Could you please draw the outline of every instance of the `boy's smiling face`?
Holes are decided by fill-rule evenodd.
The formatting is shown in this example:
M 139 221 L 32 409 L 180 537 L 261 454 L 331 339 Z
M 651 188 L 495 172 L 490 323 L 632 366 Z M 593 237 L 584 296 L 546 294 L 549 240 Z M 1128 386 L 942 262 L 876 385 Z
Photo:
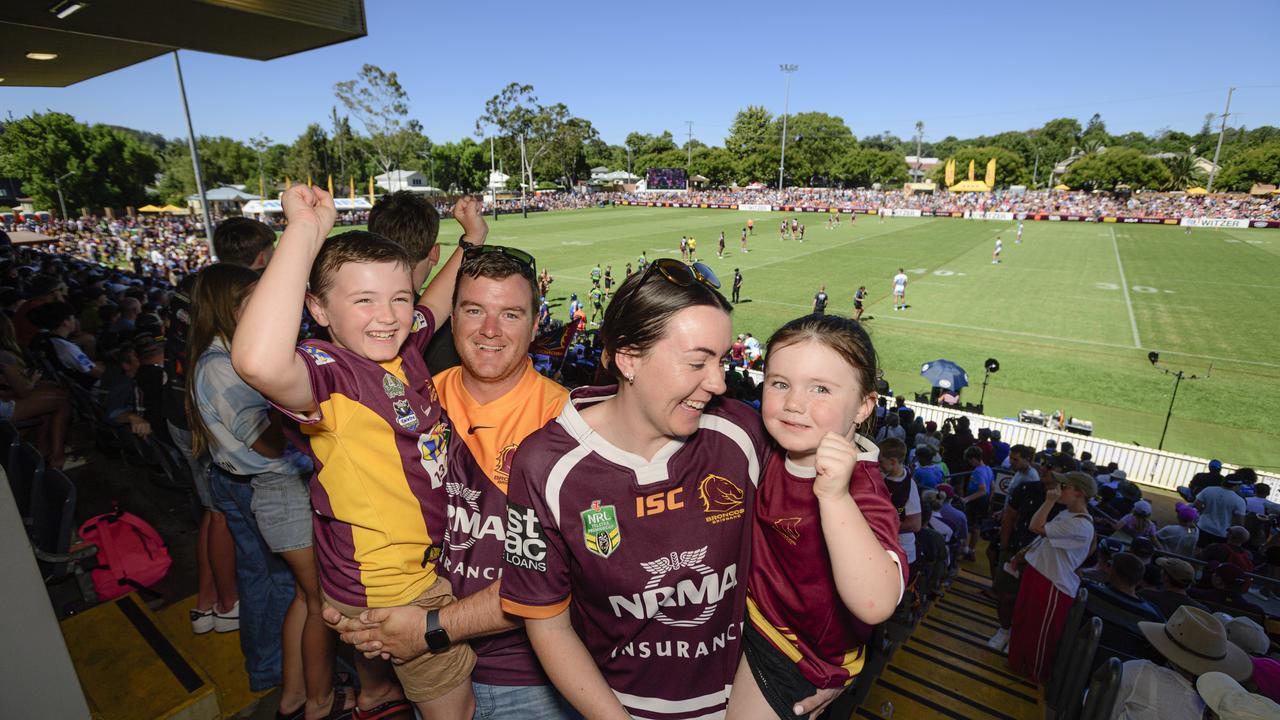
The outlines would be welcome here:
M 386 362 L 395 358 L 410 332 L 413 321 L 414 296 L 409 268 L 395 262 L 348 262 L 336 269 L 324 297 L 308 296 L 308 308 L 319 324 L 328 328 L 335 344 L 376 362 Z

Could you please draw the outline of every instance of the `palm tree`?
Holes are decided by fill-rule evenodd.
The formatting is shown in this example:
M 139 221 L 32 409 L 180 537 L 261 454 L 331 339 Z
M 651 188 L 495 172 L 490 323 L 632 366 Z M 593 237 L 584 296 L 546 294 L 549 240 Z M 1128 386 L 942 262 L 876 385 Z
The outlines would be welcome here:
M 1184 153 L 1162 160 L 1171 175 L 1170 180 L 1165 189 L 1170 190 L 1184 190 L 1201 182 L 1203 174 L 1196 166 L 1195 157 L 1189 153 Z

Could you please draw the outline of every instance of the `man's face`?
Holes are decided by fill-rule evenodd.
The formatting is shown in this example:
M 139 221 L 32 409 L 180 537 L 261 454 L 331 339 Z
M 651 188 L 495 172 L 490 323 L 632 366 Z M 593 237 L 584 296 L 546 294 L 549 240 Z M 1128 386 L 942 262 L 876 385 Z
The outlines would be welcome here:
M 523 369 L 535 331 L 536 316 L 530 304 L 532 293 L 530 281 L 518 273 L 499 280 L 481 276 L 474 278 L 464 275 L 458 279 L 458 298 L 452 314 L 454 342 L 465 372 L 481 382 L 499 383 L 517 376 Z

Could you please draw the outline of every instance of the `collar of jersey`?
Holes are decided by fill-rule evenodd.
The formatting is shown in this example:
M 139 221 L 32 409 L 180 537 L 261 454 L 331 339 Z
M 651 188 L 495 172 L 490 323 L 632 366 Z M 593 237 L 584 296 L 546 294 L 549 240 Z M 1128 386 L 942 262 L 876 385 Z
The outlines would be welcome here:
M 617 447 L 609 442 L 586 423 L 578 411 L 578 406 L 585 406 L 613 398 L 616 394 L 616 388 L 603 388 L 608 392 L 599 394 L 572 394 L 556 421 L 583 446 L 612 463 L 631 469 L 635 475 L 636 483 L 641 486 L 652 486 L 669 480 L 668 460 L 685 445 L 683 440 L 671 440 L 658 451 L 651 460 Z
M 878 447 L 869 439 L 859 434 L 855 438 L 855 443 L 860 451 L 856 457 L 857 462 L 878 462 Z M 816 468 L 803 466 L 793 463 L 784 451 L 784 467 L 789 474 L 799 478 L 811 479 L 816 477 Z

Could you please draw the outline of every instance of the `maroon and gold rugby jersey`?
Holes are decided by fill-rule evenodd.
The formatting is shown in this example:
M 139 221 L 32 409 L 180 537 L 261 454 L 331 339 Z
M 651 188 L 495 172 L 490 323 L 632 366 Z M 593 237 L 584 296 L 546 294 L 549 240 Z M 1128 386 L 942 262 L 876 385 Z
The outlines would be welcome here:
M 463 385 L 460 367 L 449 368 L 434 377 L 442 404 L 456 430 L 449 451 L 449 468 L 444 487 L 448 496 L 448 523 L 444 536 L 445 550 L 440 563 L 441 573 L 450 580 L 455 596 L 461 598 L 480 591 L 502 576 L 505 535 L 506 494 L 512 459 L 521 441 L 561 413 L 568 396 L 567 390 L 536 372 L 528 359 L 518 385 L 501 398 L 480 405 Z M 549 683 L 522 628 L 470 641 L 478 660 L 471 677 L 479 683 L 514 686 L 543 685 Z
M 577 389 L 556 421 L 527 438 L 516 455 L 508 496 L 506 553 L 501 593 L 506 612 L 530 618 L 553 617 L 568 608 L 573 626 L 620 702 L 633 716 L 658 720 L 722 717 L 739 658 L 744 616 L 745 583 L 750 559 L 751 509 L 767 443 L 759 415 L 738 401 L 715 399 L 705 409 L 697 432 L 684 441 L 672 441 L 649 460 L 617 448 L 591 429 L 578 409 L 612 396 L 616 387 Z
M 805 678 L 819 688 L 841 688 L 860 673 L 872 627 L 855 618 L 840 599 L 818 512 L 818 498 L 813 495 L 814 469 L 792 464 L 780 450 L 769 455 L 755 503 L 755 519 L 751 548 L 751 572 L 748 587 L 748 614 L 751 624 L 796 665 Z M 858 436 L 859 452 L 848 490 L 878 540 L 903 572 L 899 600 L 906 586 L 906 558 L 896 539 L 900 524 L 879 470 L 879 450 L 866 438 Z
M 860 673 L 865 657 L 864 647 L 873 629 L 850 614 L 839 597 L 822 529 L 817 500 L 812 488 L 816 470 L 792 464 L 781 451 L 770 454 L 757 496 L 752 545 L 753 553 L 748 592 L 748 617 L 753 626 L 796 665 L 805 678 L 819 688 L 837 688 L 848 684 Z M 907 560 L 898 542 L 899 518 L 881 476 L 876 445 L 858 435 L 859 452 L 850 483 L 850 493 L 880 543 L 902 570 L 905 590 Z
M 446 498 L 443 488 L 451 429 L 421 354 L 435 329 L 428 309 L 417 306 L 411 332 L 397 358 L 381 364 L 327 342 L 308 340 L 296 350 L 305 361 L 318 410 L 311 418 L 284 411 L 299 422 L 316 469 L 310 483 L 317 562 L 322 590 L 337 601 L 353 606 L 384 607 L 408 604 L 436 580 L 436 564 L 446 523 Z

